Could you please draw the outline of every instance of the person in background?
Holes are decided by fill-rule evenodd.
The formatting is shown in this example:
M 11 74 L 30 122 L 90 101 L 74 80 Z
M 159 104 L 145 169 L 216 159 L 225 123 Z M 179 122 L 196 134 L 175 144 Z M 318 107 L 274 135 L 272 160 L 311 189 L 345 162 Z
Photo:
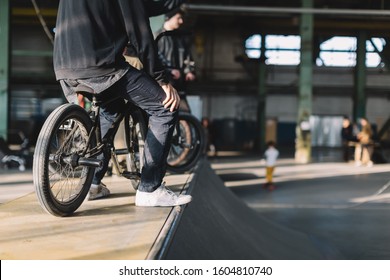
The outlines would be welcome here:
M 183 34 L 176 34 L 172 35 L 164 36 L 157 43 L 159 58 L 166 70 L 170 82 L 179 93 L 181 98 L 180 110 L 189 112 L 190 110 L 185 94 L 187 83 L 196 79 L 195 70 L 195 63 L 192 56 L 190 45 L 188 41 L 188 36 L 184 36 Z M 156 32 L 155 37 L 156 37 L 163 32 L 178 30 L 184 22 L 184 11 L 180 8 L 178 8 L 165 15 L 165 21 L 162 28 Z
M 345 162 L 349 162 L 351 149 L 350 144 L 353 141 L 357 142 L 356 141 L 356 137 L 354 137 L 353 128 L 353 126 L 350 120 L 347 116 L 344 116 L 342 125 L 341 134 L 342 141 L 343 155 L 343 159 Z
M 361 118 L 360 121 L 361 129 L 359 133 L 357 135 L 358 144 L 356 145 L 355 156 L 355 165 L 358 166 L 363 166 L 372 167 L 373 165 L 371 158 L 373 150 L 373 143 L 372 138 L 373 134 L 372 129 L 370 124 L 366 118 Z
M 205 117 L 203 117 L 201 121 L 201 123 L 204 128 L 205 134 L 206 134 L 207 146 L 207 152 L 209 152 L 211 156 L 215 157 L 216 155 L 217 157 L 217 152 L 215 142 L 215 130 L 209 118 Z
M 279 155 L 279 151 L 276 149 L 274 141 L 269 141 L 267 144 L 267 149 L 264 154 L 265 159 L 266 171 L 266 182 L 263 187 L 271 191 L 275 189 L 275 187 L 273 183 L 273 176 L 276 164 L 277 159 Z

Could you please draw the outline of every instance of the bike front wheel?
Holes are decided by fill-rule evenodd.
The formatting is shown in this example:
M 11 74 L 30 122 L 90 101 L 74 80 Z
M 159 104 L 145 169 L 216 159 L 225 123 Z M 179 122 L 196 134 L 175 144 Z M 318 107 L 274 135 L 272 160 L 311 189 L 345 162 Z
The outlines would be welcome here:
M 179 112 L 179 121 L 174 131 L 170 150 L 167 161 L 167 170 L 174 173 L 183 173 L 189 171 L 194 167 L 201 156 L 205 154 L 206 142 L 204 130 L 197 118 L 190 114 Z
M 35 191 L 42 208 L 49 213 L 56 216 L 67 216 L 71 214 L 79 208 L 88 193 L 92 180 L 94 172 L 94 167 L 80 166 L 76 160 L 85 149 L 88 144 L 88 136 L 92 128 L 92 123 L 90 118 L 86 111 L 78 105 L 70 104 L 64 104 L 56 109 L 50 114 L 42 128 L 38 137 L 33 160 L 33 176 Z

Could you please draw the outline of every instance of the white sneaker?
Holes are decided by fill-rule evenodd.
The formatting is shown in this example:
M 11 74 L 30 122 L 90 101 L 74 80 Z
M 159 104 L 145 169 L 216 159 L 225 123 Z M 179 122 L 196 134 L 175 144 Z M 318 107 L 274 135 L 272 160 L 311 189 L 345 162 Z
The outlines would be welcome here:
M 99 185 L 93 185 L 92 183 L 88 196 L 88 200 L 93 200 L 106 197 L 110 195 L 110 191 L 109 190 L 105 184 L 101 182 Z
M 153 192 L 149 193 L 150 192 L 142 192 L 137 190 L 136 194 L 135 205 L 140 206 L 150 207 L 161 206 L 170 207 L 189 203 L 192 199 L 192 195 L 177 195 L 172 191 L 165 187 L 165 183 L 162 183 L 160 187 Z

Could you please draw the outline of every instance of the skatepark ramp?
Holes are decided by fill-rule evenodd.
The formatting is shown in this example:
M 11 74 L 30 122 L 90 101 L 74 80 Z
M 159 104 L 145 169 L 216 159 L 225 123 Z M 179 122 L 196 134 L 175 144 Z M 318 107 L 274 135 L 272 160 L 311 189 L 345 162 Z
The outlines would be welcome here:
M 185 207 L 180 216 L 172 225 L 166 237 L 165 243 L 156 258 L 161 259 L 180 259 L 184 260 L 193 259 L 269 259 L 273 260 L 288 259 L 308 260 L 313 259 L 342 259 L 338 251 L 328 244 L 310 235 L 287 228 L 268 219 L 250 208 L 230 191 L 212 169 L 208 161 L 204 160 L 199 163 L 189 191 L 193 196 L 193 201 Z

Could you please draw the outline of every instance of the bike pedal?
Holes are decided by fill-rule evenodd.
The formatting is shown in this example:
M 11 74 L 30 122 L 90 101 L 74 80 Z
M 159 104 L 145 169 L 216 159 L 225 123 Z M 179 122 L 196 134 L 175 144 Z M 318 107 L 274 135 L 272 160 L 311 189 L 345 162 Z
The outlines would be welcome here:
M 141 175 L 142 174 L 138 172 L 134 172 L 124 171 L 121 175 L 127 179 L 140 179 Z
M 126 149 L 116 149 L 115 152 L 116 155 L 125 155 L 129 153 L 130 152 Z

